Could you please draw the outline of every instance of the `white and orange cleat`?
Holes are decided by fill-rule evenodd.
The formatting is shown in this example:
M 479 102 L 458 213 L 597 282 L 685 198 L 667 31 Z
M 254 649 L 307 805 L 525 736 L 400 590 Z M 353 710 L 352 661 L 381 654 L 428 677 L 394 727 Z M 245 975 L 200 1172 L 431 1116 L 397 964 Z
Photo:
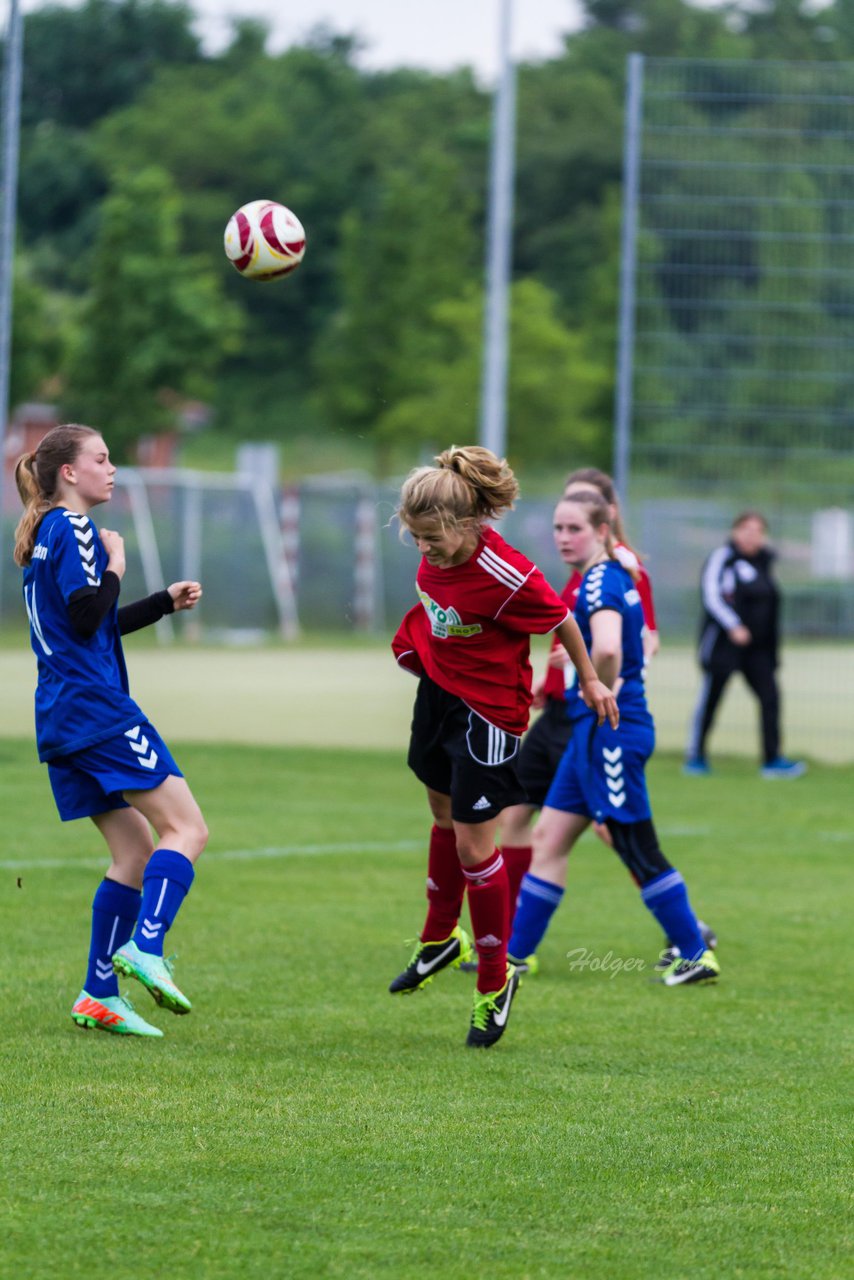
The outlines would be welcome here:
M 120 995 L 108 997 L 94 998 L 83 990 L 72 1008 L 71 1017 L 78 1026 L 88 1029 L 98 1029 L 116 1034 L 158 1038 L 163 1037 L 163 1032 L 158 1028 L 148 1023 L 136 1013 L 129 999 Z

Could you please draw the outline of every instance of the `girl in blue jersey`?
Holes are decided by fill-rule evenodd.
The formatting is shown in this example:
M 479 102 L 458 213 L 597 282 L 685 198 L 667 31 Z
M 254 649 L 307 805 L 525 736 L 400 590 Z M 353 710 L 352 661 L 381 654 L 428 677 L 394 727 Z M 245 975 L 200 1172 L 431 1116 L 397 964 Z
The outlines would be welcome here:
M 609 510 L 601 494 L 592 490 L 577 492 L 557 503 L 555 526 L 561 556 L 583 575 L 574 614 L 600 680 L 615 692 L 621 719 L 617 729 L 598 723 L 573 688 L 567 694 L 573 732 L 534 829 L 532 865 L 522 884 L 508 952 L 518 958 L 533 956 L 564 893 L 568 853 L 592 820 L 607 825 L 616 851 L 638 883 L 643 901 L 679 952 L 661 976 L 667 986 L 713 980 L 720 972 L 714 952 L 707 948 L 681 876 L 663 856 L 653 824 L 644 770 L 654 748 L 654 723 L 647 707 L 644 684 L 643 607 L 632 574 L 615 558 Z
M 94 897 L 89 962 L 84 987 L 71 1012 L 76 1025 L 118 1033 L 160 1037 L 162 1032 L 142 1019 L 118 991 L 117 972 L 139 979 L 159 1004 L 178 1014 L 190 1012 L 191 1004 L 174 982 L 171 965 L 163 956 L 163 940 L 193 880 L 195 862 L 206 844 L 207 832 L 201 812 L 165 743 L 130 696 L 120 636 L 155 622 L 169 612 L 193 608 L 201 596 L 200 584 L 186 580 L 120 609 L 117 604 L 125 563 L 123 539 L 114 531 L 97 529 L 88 517 L 92 507 L 111 500 L 115 470 L 100 432 L 81 425 L 62 425 L 48 432 L 34 453 L 22 455 L 16 467 L 16 480 L 25 511 L 16 531 L 15 560 L 24 570 L 23 590 L 38 667 L 35 713 L 39 759 L 47 764 L 54 796 L 62 821 L 90 816 L 108 845 L 112 862 Z

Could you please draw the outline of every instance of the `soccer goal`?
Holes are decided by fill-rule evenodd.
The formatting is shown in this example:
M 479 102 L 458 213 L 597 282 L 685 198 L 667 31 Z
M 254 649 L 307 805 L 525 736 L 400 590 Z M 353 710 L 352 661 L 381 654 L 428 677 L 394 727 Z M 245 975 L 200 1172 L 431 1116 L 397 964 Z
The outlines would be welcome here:
M 273 487 L 256 476 L 240 473 L 212 473 L 186 469 L 124 468 L 117 473 L 116 490 L 110 509 L 110 519 L 125 538 L 128 565 L 125 598 L 153 593 L 172 581 L 184 579 L 201 580 L 204 585 L 204 635 L 235 642 L 252 641 L 272 631 L 292 639 L 299 631 L 297 604 Z M 164 618 L 157 626 L 158 637 L 169 644 L 179 626 L 197 635 L 202 623 L 192 614 Z

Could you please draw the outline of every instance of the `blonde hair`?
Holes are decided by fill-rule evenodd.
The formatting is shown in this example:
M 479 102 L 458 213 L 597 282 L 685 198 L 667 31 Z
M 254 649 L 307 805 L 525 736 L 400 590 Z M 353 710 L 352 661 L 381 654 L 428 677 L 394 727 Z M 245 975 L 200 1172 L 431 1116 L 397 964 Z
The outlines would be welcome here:
M 451 447 L 435 457 L 436 466 L 425 466 L 414 469 L 403 484 L 397 511 L 402 533 L 414 520 L 434 520 L 445 530 L 461 532 L 480 527 L 485 521 L 496 519 L 512 508 L 519 491 L 518 483 L 506 460 L 500 459 L 488 449 L 478 446 Z
M 60 468 L 76 460 L 86 439 L 100 434 L 96 429 L 77 424 L 64 424 L 53 428 L 44 436 L 34 452 L 22 454 L 16 463 L 15 478 L 19 494 L 25 509 L 15 531 L 14 560 L 22 568 L 31 562 L 38 527 L 46 512 L 55 506 Z
M 610 514 L 610 503 L 606 495 L 597 488 L 595 489 L 580 489 L 563 495 L 560 501 L 577 504 L 585 509 L 589 522 L 594 529 L 606 525 L 608 530 L 605 540 L 604 548 L 608 557 L 621 565 L 630 575 L 634 583 L 640 579 L 640 570 L 636 566 L 624 564 L 616 553 L 615 532 Z

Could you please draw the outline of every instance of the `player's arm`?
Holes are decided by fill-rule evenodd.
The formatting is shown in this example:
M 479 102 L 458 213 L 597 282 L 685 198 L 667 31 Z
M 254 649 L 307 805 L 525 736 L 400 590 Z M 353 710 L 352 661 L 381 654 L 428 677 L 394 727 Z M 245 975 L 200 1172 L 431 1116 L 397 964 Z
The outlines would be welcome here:
M 100 534 L 102 544 L 108 556 L 108 562 L 97 587 L 87 586 L 74 591 L 68 598 L 67 604 L 69 619 L 74 630 L 81 639 L 88 640 L 92 638 L 118 599 L 121 581 L 126 567 L 123 538 L 116 532 L 104 529 Z
M 566 649 L 578 675 L 579 690 L 586 705 L 596 711 L 600 725 L 606 718 L 614 729 L 619 725 L 619 714 L 613 693 L 600 679 L 585 646 L 583 638 L 577 624 L 570 613 L 556 629 L 555 633 Z
M 194 581 L 183 581 L 171 584 L 168 588 L 124 606 L 118 610 L 118 622 L 121 635 L 126 635 L 157 622 L 163 617 L 178 611 L 194 608 L 202 594 L 201 584 Z
M 590 617 L 591 637 L 591 660 L 601 681 L 611 689 L 615 688 L 622 665 L 622 617 L 617 611 L 609 609 L 600 609 Z

